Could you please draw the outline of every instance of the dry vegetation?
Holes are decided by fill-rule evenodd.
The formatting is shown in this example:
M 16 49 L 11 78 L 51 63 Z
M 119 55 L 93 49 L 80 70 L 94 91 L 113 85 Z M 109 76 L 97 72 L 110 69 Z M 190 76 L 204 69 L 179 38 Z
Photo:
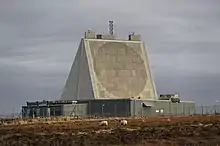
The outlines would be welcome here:
M 209 145 L 213 146 L 219 144 L 220 146 L 220 116 L 213 116 L 207 115 L 205 116 L 175 117 L 170 118 L 166 117 L 152 118 L 127 118 L 128 125 L 124 126 L 119 125 L 119 119 L 104 119 L 108 121 L 108 126 L 100 126 L 99 123 L 102 119 L 75 119 L 66 117 L 62 118 L 34 119 L 27 119 L 21 120 L 17 119 L 13 120 L 1 120 L 0 125 L 0 146 L 10 145 L 11 146 L 25 146 L 38 145 L 42 146 L 46 145 L 59 146 L 78 146 L 82 145 L 86 146 L 113 145 L 142 145 L 151 146 L 160 145 L 164 146 L 169 145 L 200 145 L 198 146 Z

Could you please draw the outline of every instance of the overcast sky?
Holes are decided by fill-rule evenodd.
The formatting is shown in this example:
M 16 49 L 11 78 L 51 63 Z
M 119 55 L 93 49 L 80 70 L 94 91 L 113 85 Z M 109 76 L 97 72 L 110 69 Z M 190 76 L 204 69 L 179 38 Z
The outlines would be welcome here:
M 0 114 L 8 113 L 12 112 L 13 107 L 17 112 L 26 101 L 49 99 L 59 99 L 63 89 L 81 37 L 87 29 L 92 29 L 101 32 L 108 32 L 108 20 L 114 20 L 116 33 L 120 37 L 126 38 L 129 32 L 134 31 L 141 34 L 143 39 L 148 45 L 148 49 L 152 71 L 153 71 L 158 93 L 179 92 L 183 100 L 194 100 L 199 104 L 214 104 L 215 100 L 220 99 L 220 57 L 220 0 L 214 0 L 110 0 L 63 0 L 0 0 Z

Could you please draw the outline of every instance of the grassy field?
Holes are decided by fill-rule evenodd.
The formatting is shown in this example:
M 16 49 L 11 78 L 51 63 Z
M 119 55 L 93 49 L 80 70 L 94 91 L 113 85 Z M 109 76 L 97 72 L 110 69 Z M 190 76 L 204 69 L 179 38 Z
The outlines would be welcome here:
M 208 115 L 204 116 L 177 117 L 169 117 L 147 118 L 124 118 L 128 121 L 128 125 L 124 126 L 120 126 L 118 117 L 117 119 L 112 118 L 107 119 L 109 126 L 99 126 L 99 122 L 103 119 L 84 119 L 82 120 L 68 119 L 51 122 L 51 120 L 43 121 L 36 120 L 34 121 L 24 122 L 9 124 L 0 124 L 0 146 L 4 146 L 8 145 L 13 146 L 42 146 L 46 145 L 57 146 L 78 146 L 82 145 L 87 146 L 97 146 L 106 145 L 110 146 L 117 145 L 129 145 L 138 146 L 142 145 L 147 146 L 155 146 L 178 145 L 182 146 L 184 145 L 213 146 L 220 145 L 220 116 Z

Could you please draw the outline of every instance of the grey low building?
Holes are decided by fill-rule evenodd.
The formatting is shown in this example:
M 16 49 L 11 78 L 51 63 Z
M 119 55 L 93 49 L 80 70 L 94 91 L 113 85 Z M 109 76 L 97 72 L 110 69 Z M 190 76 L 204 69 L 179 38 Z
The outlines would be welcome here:
M 91 100 L 69 101 L 54 101 L 32 102 L 27 102 L 27 105 L 22 107 L 22 117 L 37 117 L 60 116 L 83 116 L 81 117 L 90 116 L 96 116 L 115 117 L 119 117 L 142 116 L 148 116 L 148 117 L 152 116 L 173 115 L 191 115 L 195 113 L 195 103 L 193 102 L 187 101 L 173 102 L 169 100 L 146 100 L 130 98 L 125 99 L 101 99 Z
M 106 116 L 109 117 L 120 117 L 139 116 L 151 116 L 172 115 L 191 115 L 195 113 L 195 103 L 190 101 L 187 101 L 173 102 L 169 100 L 149 100 L 135 99 L 130 98 L 128 99 L 107 99 L 101 100 L 103 99 L 95 100 L 90 100 L 88 106 L 88 115 Z
M 28 103 L 24 106 L 22 106 L 22 117 L 42 117 L 59 116 L 86 116 L 87 114 L 87 104 L 83 103 L 77 103 L 76 101 L 68 100 L 59 100 L 55 101 L 45 101 L 27 102 Z

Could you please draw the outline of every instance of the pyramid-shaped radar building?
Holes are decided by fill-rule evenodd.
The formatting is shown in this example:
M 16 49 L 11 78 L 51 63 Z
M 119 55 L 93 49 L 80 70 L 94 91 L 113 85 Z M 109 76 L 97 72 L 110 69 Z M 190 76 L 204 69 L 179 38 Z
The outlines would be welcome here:
M 140 40 L 140 35 L 129 35 L 129 40 L 118 40 L 112 35 L 103 35 L 99 34 L 97 35 L 93 32 L 89 31 L 85 33 L 85 37 L 81 39 L 81 41 L 70 72 L 63 92 L 61 96 L 61 100 L 77 100 L 100 99 L 120 99 L 124 98 L 139 97 L 142 99 L 150 99 L 154 100 L 157 99 L 157 95 L 153 79 L 151 73 L 150 69 L 146 50 L 144 42 Z

